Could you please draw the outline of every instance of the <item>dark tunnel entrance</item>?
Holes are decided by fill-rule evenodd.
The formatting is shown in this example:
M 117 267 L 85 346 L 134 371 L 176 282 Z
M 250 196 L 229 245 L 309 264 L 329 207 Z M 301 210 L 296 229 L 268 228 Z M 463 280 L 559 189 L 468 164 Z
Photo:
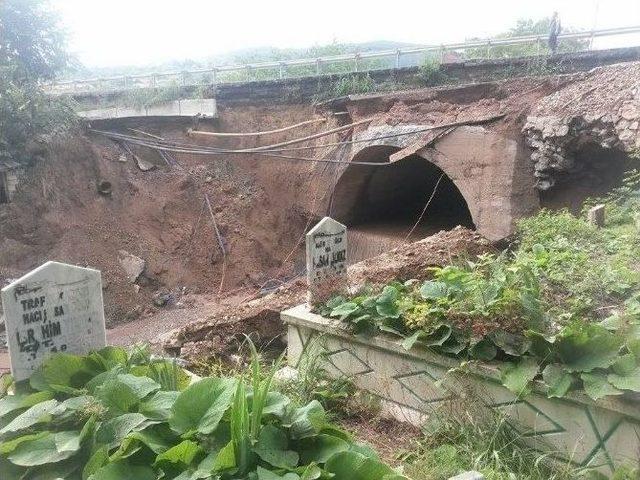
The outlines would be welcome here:
M 438 167 L 418 155 L 413 155 L 390 165 L 372 166 L 353 165 L 347 168 L 336 185 L 332 202 L 332 216 L 349 227 L 350 257 L 353 262 L 376 255 L 401 244 L 418 221 L 429 199 L 433 195 L 428 207 L 409 239 L 413 241 L 423 238 L 442 230 L 450 229 L 458 225 L 475 228 L 467 203 L 453 181 Z M 393 147 L 370 147 L 356 156 L 355 161 L 387 162 L 389 155 L 400 149 Z
M 556 174 L 556 183 L 551 189 L 540 192 L 540 203 L 542 207 L 552 209 L 567 208 L 575 214 L 580 214 L 585 201 L 590 198 L 599 197 L 605 195 L 613 189 L 623 186 L 625 177 L 637 167 L 637 160 L 624 151 L 613 148 L 605 148 L 593 142 L 589 142 L 572 152 L 574 163 L 573 169 L 569 172 L 560 172 Z

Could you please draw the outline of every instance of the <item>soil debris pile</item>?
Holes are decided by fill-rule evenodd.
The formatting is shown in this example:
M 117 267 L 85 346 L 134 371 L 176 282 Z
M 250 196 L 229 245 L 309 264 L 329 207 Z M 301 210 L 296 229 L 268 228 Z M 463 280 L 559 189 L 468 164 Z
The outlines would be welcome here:
M 299 279 L 282 287 L 273 293 L 238 306 L 233 306 L 216 311 L 204 320 L 197 321 L 168 333 L 164 341 L 164 349 L 170 353 L 195 362 L 215 357 L 227 359 L 238 351 L 238 346 L 244 339 L 244 334 L 255 334 L 257 342 L 266 345 L 276 340 L 281 342 L 284 330 L 280 317 L 281 311 L 306 301 L 306 281 Z M 492 249 L 490 242 L 474 232 L 460 226 L 449 231 L 443 231 L 420 241 L 399 247 L 391 251 L 349 267 L 349 278 L 350 288 L 355 291 L 365 286 L 381 286 L 397 278 L 410 279 L 419 276 L 423 277 L 428 267 L 445 265 L 458 258 L 477 255 Z

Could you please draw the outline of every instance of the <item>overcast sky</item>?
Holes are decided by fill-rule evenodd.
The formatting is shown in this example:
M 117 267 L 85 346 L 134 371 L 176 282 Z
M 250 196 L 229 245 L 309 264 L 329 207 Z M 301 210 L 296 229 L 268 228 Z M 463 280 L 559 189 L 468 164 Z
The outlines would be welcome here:
M 436 44 L 463 40 L 469 37 L 484 37 L 504 31 L 515 24 L 518 18 L 538 18 L 550 15 L 555 10 L 559 11 L 563 24 L 585 29 L 640 25 L 640 0 L 455 0 L 451 1 L 407 0 L 380 1 L 368 0 L 271 0 L 51 0 L 51 5 L 60 12 L 63 23 L 69 33 L 71 49 L 87 66 L 145 65 L 175 59 L 196 59 L 241 48 L 266 46 L 281 47 L 306 47 L 333 42 L 360 42 L 374 40 L 388 40 L 427 44 Z M 640 45 L 640 35 L 622 37 L 598 46 Z

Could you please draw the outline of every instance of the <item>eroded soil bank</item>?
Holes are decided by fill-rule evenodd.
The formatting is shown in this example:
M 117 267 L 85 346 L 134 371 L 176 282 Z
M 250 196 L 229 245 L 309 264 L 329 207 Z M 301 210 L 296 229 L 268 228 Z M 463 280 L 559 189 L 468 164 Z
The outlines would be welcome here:
M 304 272 L 303 234 L 319 217 L 335 213 L 334 189 L 348 168 L 343 164 L 293 161 L 256 154 L 203 156 L 175 153 L 176 164 L 169 166 L 156 150 L 132 147 L 131 152 L 112 141 L 85 130 L 65 139 L 38 139 L 33 148 L 34 165 L 25 170 L 12 202 L 0 205 L 0 280 L 4 283 L 50 259 L 98 268 L 103 272 L 105 307 L 110 326 L 140 320 L 120 332 L 121 338 L 145 340 L 192 321 L 218 322 L 217 311 L 244 303 Z M 634 82 L 639 64 L 632 63 L 573 75 L 515 79 L 507 81 L 343 98 L 322 105 L 282 103 L 271 105 L 222 107 L 215 122 L 201 122 L 199 129 L 222 132 L 249 132 L 275 129 L 316 118 L 327 120 L 267 137 L 215 138 L 187 137 L 191 121 L 142 119 L 91 125 L 95 128 L 132 134 L 131 128 L 174 141 L 237 149 L 284 142 L 369 118 L 370 123 L 295 146 L 317 146 L 361 138 L 369 132 L 408 126 L 429 126 L 496 117 L 478 128 L 517 150 L 507 171 L 510 183 L 503 210 L 508 216 L 505 226 L 543 206 L 578 208 L 585 196 L 620 183 L 630 154 L 638 145 L 639 92 Z M 466 190 L 461 178 L 471 186 L 482 171 L 504 162 L 503 156 L 476 158 L 472 150 L 461 156 L 460 162 L 476 162 L 454 175 L 438 155 L 461 145 L 447 146 L 446 136 L 426 146 L 418 144 L 429 139 L 420 137 L 381 156 L 357 143 L 289 152 L 295 156 L 347 162 L 357 157 L 385 163 L 389 155 L 408 147 L 428 150 L 420 159 L 438 164 L 465 195 L 464 199 L 473 213 L 495 219 L 496 198 L 483 196 L 488 187 L 476 180 L 476 190 Z M 390 223 L 353 225 L 367 245 L 363 258 L 403 244 L 427 197 L 410 202 L 398 197 Z M 388 205 L 402 189 L 403 175 L 396 174 L 397 186 L 387 174 L 370 175 Z M 133 283 L 119 260 L 128 254 L 144 259 L 145 270 Z M 415 240 L 446 227 L 432 223 L 438 216 L 425 215 L 409 240 Z M 227 253 L 223 277 L 223 258 L 204 197 L 208 196 Z M 131 153 L 156 168 L 142 172 Z M 617 170 L 611 179 L 597 174 L 613 165 Z M 102 181 L 110 183 L 110 194 L 101 194 L 97 188 Z M 373 200 L 364 194 L 356 200 L 365 207 Z M 372 237 L 380 245 L 368 248 Z M 414 209 L 405 216 L 405 203 Z M 398 226 L 396 220 L 406 217 L 405 224 Z M 583 155 L 595 148 L 599 155 Z M 432 188 L 419 194 L 428 197 Z

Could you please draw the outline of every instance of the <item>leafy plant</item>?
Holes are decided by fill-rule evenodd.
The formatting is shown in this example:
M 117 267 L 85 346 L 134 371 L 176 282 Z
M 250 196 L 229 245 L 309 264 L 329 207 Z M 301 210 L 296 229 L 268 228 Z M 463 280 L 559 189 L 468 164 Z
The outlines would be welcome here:
M 401 337 L 404 348 L 425 348 L 467 360 L 485 361 L 500 360 L 503 384 L 519 395 L 529 394 L 536 380 L 546 385 L 547 395 L 559 398 L 578 389 L 595 399 L 608 395 L 620 395 L 627 391 L 640 392 L 640 353 L 640 311 L 639 272 L 633 265 L 640 252 L 639 235 L 629 223 L 599 230 L 565 211 L 555 212 L 542 211 L 537 215 L 519 222 L 517 249 L 496 255 L 485 254 L 461 263 L 428 269 L 431 278 L 423 281 L 393 282 L 377 292 L 364 291 L 351 298 L 335 297 L 319 310 L 324 315 L 340 319 L 356 334 L 385 333 Z M 625 198 L 626 190 L 616 197 Z
M 212 377 L 182 381 L 190 376 L 172 361 L 152 358 L 145 350 L 135 349 L 129 352 L 117 347 L 109 347 L 85 356 L 58 354 L 50 357 L 29 381 L 14 385 L 0 395 L 0 470 L 3 480 L 30 478 L 57 478 L 91 480 L 107 480 L 129 478 L 156 480 L 161 478 L 187 480 L 205 479 L 308 480 L 320 478 L 365 478 L 375 480 L 404 478 L 382 463 L 370 450 L 358 445 L 344 432 L 329 423 L 324 408 L 315 400 L 301 407 L 270 387 L 279 360 L 265 373 L 259 363 L 254 346 L 249 382 L 242 377 Z

